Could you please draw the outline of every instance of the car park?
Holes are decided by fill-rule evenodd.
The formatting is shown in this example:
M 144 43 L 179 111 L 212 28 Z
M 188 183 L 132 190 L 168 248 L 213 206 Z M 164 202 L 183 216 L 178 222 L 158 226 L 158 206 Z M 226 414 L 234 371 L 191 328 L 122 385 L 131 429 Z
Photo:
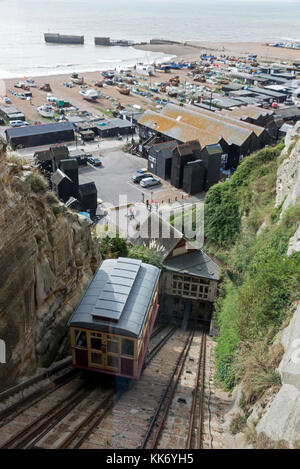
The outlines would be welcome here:
M 146 174 L 137 174 L 132 176 L 132 179 L 134 183 L 140 183 L 143 179 L 147 178 L 151 178 L 152 177 L 151 174 L 150 174 L 144 173 Z
M 141 180 L 140 185 L 143 187 L 148 187 L 158 185 L 162 184 L 161 183 L 159 179 L 151 177 L 148 177 Z

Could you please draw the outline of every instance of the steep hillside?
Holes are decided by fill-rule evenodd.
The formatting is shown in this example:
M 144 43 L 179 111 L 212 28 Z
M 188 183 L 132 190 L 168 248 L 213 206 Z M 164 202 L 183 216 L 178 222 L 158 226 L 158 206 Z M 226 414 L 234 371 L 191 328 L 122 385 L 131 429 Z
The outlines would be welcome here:
M 286 439 L 291 447 L 297 439 L 292 431 L 293 438 L 283 434 L 275 436 L 265 430 L 265 426 L 255 427 L 258 421 L 284 381 L 283 373 L 278 368 L 285 350 L 285 342 L 280 340 L 280 333 L 296 315 L 295 311 L 300 298 L 300 261 L 299 244 L 300 200 L 299 196 L 300 152 L 299 125 L 288 136 L 285 143 L 273 148 L 267 148 L 245 159 L 228 182 L 212 187 L 208 193 L 205 202 L 205 220 L 206 248 L 224 262 L 222 283 L 216 307 L 216 317 L 220 330 L 216 351 L 217 380 L 227 389 L 231 390 L 239 383 L 238 413 L 232 421 L 231 430 L 235 433 L 240 432 L 251 421 L 256 422 L 249 437 L 250 445 L 272 446 L 271 440 Z M 250 418 L 255 405 L 259 405 L 259 416 L 256 409 L 256 418 Z
M 7 364 L 0 364 L 0 390 L 12 384 L 18 377 L 34 373 L 37 368 L 48 366 L 55 359 L 64 355 L 66 346 L 66 323 L 70 314 L 80 299 L 84 289 L 90 280 L 100 260 L 98 251 L 92 238 L 87 222 L 65 209 L 48 189 L 42 177 L 31 168 L 23 165 L 17 157 L 7 158 L 4 146 L 0 142 L 0 307 L 0 337 L 6 344 Z

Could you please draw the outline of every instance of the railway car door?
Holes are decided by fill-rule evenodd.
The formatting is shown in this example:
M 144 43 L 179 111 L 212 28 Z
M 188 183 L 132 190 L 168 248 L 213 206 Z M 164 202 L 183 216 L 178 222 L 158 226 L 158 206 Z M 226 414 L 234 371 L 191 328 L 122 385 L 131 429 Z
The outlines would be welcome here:
M 113 371 L 119 373 L 120 371 L 120 349 L 119 338 L 115 336 L 107 336 L 106 351 L 106 368 L 111 371 Z
M 74 330 L 75 352 L 75 362 L 78 366 L 87 367 L 88 365 L 88 361 L 87 340 L 87 335 L 85 331 L 79 330 Z
M 90 367 L 94 367 L 105 368 L 106 345 L 106 340 L 105 335 L 101 334 L 102 333 L 91 332 L 90 335 L 89 360 L 89 365 Z

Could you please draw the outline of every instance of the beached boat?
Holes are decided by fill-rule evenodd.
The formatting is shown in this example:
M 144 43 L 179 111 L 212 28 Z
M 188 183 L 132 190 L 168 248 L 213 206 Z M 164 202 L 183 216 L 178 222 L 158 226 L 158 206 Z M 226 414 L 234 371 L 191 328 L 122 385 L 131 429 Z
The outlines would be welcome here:
M 128 95 L 130 94 L 130 89 L 126 87 L 118 86 L 117 85 L 117 90 L 121 93 L 119 94 Z
M 45 42 L 50 43 L 72 44 L 84 44 L 84 36 L 66 35 L 57 34 L 49 33 L 44 33 L 44 36 Z
M 79 94 L 85 99 L 89 101 L 95 101 L 98 97 L 98 92 L 96 90 L 90 89 L 86 89 L 88 90 L 83 90 L 79 91 Z
M 82 85 L 84 82 L 84 77 L 79 77 L 78 73 L 74 72 L 73 72 L 70 77 L 71 81 L 75 84 Z
M 37 109 L 39 113 L 42 117 L 50 118 L 54 117 L 54 113 L 55 113 L 51 105 L 47 104 L 44 105 L 37 108 Z

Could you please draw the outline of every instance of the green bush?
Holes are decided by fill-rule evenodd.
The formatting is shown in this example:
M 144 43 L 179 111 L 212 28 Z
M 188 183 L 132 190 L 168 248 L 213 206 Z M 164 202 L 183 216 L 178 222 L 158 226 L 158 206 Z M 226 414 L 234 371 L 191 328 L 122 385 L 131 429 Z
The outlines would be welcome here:
M 125 240 L 117 235 L 118 236 L 114 237 L 107 236 L 99 240 L 100 246 L 100 250 L 101 254 L 104 259 L 108 257 L 126 257 L 128 253 L 128 248 Z
M 247 417 L 243 415 L 239 414 L 233 418 L 230 424 L 230 432 L 234 435 L 241 432 L 246 426 L 247 422 Z
M 145 263 L 150 264 L 151 264 L 160 268 L 162 267 L 162 258 L 159 252 L 152 250 L 149 248 L 145 246 L 137 246 L 129 248 L 128 257 L 138 259 Z
M 48 189 L 48 184 L 45 178 L 36 172 L 31 172 L 31 174 L 26 178 L 26 182 L 29 183 L 30 187 L 33 192 L 40 193 L 46 193 L 47 187 Z
M 218 246 L 224 246 L 234 242 L 240 232 L 241 222 L 241 215 L 238 200 L 234 191 L 233 191 L 228 181 L 211 187 L 208 192 L 205 199 L 204 213 L 205 227 L 205 237 L 209 239 L 214 244 Z
M 266 148 L 245 159 L 228 182 L 214 186 L 209 190 L 205 203 L 205 221 L 206 245 L 213 254 L 225 260 L 223 275 L 224 279 L 216 305 L 216 317 L 220 332 L 216 348 L 216 378 L 221 381 L 226 389 L 231 389 L 241 378 L 247 388 L 247 401 L 255 399 L 269 387 L 280 386 L 280 379 L 276 371 L 276 367 L 268 353 L 273 340 L 290 313 L 292 305 L 300 299 L 300 253 L 286 256 L 290 237 L 294 235 L 300 220 L 300 204 L 299 200 L 280 217 L 282 205 L 274 209 L 276 192 L 275 185 L 277 170 L 283 145 L 272 148 Z M 264 229 L 256 236 L 257 230 L 265 222 Z M 259 350 L 258 344 L 264 343 L 264 348 Z M 263 355 L 266 360 L 260 360 Z

